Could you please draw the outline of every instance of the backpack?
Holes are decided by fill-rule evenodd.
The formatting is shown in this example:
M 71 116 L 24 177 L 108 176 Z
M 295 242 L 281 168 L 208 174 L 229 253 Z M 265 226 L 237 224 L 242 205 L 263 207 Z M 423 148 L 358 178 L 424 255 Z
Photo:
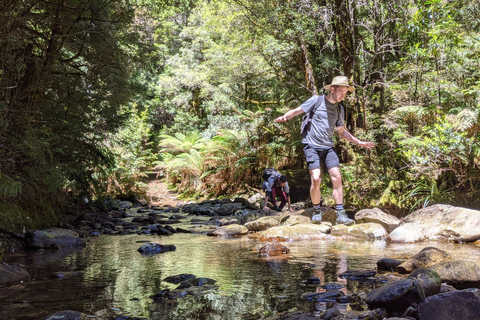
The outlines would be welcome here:
M 268 181 L 269 178 L 273 175 L 280 177 L 281 175 L 276 169 L 272 168 L 266 168 L 262 173 L 262 177 L 264 181 Z
M 312 119 L 318 107 L 322 104 L 324 100 L 324 96 L 322 95 L 323 96 L 318 96 L 317 101 L 316 101 L 314 106 L 309 113 L 305 114 L 302 118 L 301 128 L 300 133 L 304 138 L 310 129 Z

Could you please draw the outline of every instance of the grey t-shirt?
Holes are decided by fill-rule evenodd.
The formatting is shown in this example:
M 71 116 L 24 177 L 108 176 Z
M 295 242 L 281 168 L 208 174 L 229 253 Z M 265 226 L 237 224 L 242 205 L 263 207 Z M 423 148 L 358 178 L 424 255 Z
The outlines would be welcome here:
M 329 148 L 334 146 L 333 139 L 333 134 L 335 127 L 345 126 L 343 119 L 344 117 L 344 110 L 342 106 L 338 104 L 332 104 L 324 97 L 321 105 L 317 109 L 312 119 L 310 129 L 307 134 L 302 140 L 302 143 L 310 145 L 314 147 Z M 306 101 L 300 106 L 305 113 L 309 113 L 316 103 L 319 96 L 318 95 L 314 95 Z

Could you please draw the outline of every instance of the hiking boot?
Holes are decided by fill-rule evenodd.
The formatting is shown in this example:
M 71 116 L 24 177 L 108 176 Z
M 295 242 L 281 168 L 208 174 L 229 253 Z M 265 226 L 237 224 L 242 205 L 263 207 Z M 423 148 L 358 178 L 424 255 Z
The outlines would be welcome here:
M 345 210 L 341 210 L 337 212 L 336 224 L 343 224 L 347 225 L 347 226 L 352 224 L 355 222 L 354 220 L 349 218 L 347 215 Z
M 315 209 L 311 219 L 312 224 L 313 223 L 321 223 L 322 221 L 322 215 L 323 213 L 321 209 Z

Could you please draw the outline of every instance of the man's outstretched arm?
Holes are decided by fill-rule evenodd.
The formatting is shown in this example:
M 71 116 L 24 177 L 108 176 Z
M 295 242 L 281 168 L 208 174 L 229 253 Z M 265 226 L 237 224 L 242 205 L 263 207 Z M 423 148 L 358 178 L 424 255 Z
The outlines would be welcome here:
M 375 143 L 371 142 L 365 142 L 360 140 L 354 136 L 343 126 L 339 127 L 337 127 L 337 131 L 340 136 L 348 141 L 349 141 L 358 145 L 364 147 L 368 149 L 371 149 L 375 147 Z
M 278 117 L 275 120 L 274 118 L 274 122 L 286 122 L 287 120 L 292 118 L 305 112 L 303 110 L 301 107 L 296 107 L 298 108 L 292 109 L 287 112 L 282 116 Z

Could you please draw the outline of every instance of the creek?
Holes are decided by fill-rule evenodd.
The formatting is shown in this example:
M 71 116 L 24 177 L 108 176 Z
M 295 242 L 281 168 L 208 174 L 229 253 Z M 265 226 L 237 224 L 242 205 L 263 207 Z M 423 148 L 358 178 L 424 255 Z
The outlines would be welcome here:
M 376 263 L 379 259 L 387 257 L 405 261 L 427 246 L 433 246 L 451 253 L 456 259 L 480 262 L 480 250 L 473 244 L 434 243 L 428 242 L 409 244 L 389 244 L 384 241 L 299 241 L 283 243 L 290 249 L 290 253 L 279 257 L 264 258 L 256 250 L 262 243 L 256 238 L 246 236 L 232 238 L 210 237 L 203 234 L 189 234 L 179 233 L 169 236 L 143 234 L 119 235 L 104 235 L 88 238 L 86 247 L 81 249 L 70 249 L 30 251 L 2 255 L 1 262 L 22 264 L 32 277 L 24 283 L 0 287 L 0 319 L 41 319 L 54 312 L 64 310 L 73 310 L 96 316 L 95 319 L 113 319 L 120 316 L 153 320 L 170 319 L 264 319 L 284 311 L 299 310 L 314 311 L 316 306 L 301 296 L 305 293 L 321 292 L 319 285 L 308 284 L 307 280 L 313 276 L 318 277 L 322 283 L 339 282 L 345 285 L 344 293 L 369 292 L 377 283 L 370 281 L 355 281 L 339 278 L 338 274 L 346 271 L 363 270 L 376 270 Z M 217 287 L 198 294 L 155 303 L 150 296 L 166 288 L 173 289 L 179 285 L 163 281 L 167 277 L 186 273 L 216 280 Z M 177 250 L 154 255 L 142 255 L 136 250 L 147 241 L 175 246 Z M 55 272 L 64 272 L 62 279 L 50 277 Z

